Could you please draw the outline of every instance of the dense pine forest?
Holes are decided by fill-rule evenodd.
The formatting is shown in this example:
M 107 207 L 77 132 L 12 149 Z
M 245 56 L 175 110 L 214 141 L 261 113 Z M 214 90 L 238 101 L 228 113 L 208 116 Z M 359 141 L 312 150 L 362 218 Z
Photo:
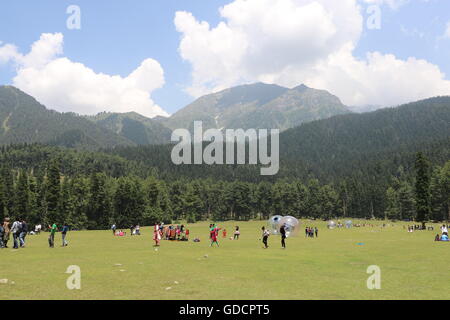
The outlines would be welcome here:
M 381 167 L 385 162 L 381 162 L 377 173 L 369 167 L 349 176 L 344 176 L 331 182 L 325 182 L 315 178 L 301 179 L 294 176 L 281 178 L 274 181 L 263 181 L 253 182 L 215 177 L 193 179 L 186 176 L 172 179 L 162 179 L 158 170 L 139 162 L 127 160 L 117 155 L 80 151 L 40 145 L 2 147 L 0 158 L 3 165 L 0 177 L 0 218 L 7 216 L 24 218 L 31 223 L 67 223 L 75 229 L 106 229 L 113 223 L 121 227 L 139 223 L 145 225 L 160 221 L 168 223 L 183 220 L 190 222 L 205 220 L 234 220 L 265 219 L 274 214 L 290 215 L 301 218 L 323 219 L 351 217 L 401 220 L 439 221 L 448 220 L 450 211 L 450 160 L 441 166 L 431 163 L 421 152 L 416 155 L 410 168 L 399 166 L 395 174 L 388 177 L 382 176 L 389 169 Z M 417 204 L 420 195 L 416 193 L 419 169 L 417 159 L 423 159 L 420 169 L 425 172 L 426 214 L 422 217 L 418 217 Z
M 53 119 L 54 113 L 40 110 L 53 120 L 48 125 L 51 132 L 53 121 L 59 123 L 46 143 L 33 138 L 24 143 L 16 143 L 24 137 L 23 132 L 33 136 L 19 114 L 10 122 L 24 97 L 12 90 L 18 97 L 0 102 L 6 106 L 14 105 L 6 111 L 1 132 L 5 138 L 0 149 L 0 219 L 7 216 L 25 219 L 32 224 L 66 223 L 75 229 L 106 229 L 113 223 L 123 228 L 135 224 L 149 225 L 161 220 L 167 223 L 178 221 L 267 219 L 270 215 L 278 214 L 313 219 L 370 218 L 399 220 L 438 221 L 450 219 L 450 97 L 433 98 L 397 107 L 361 114 L 345 114 L 307 123 L 282 132 L 280 136 L 280 172 L 274 176 L 261 176 L 259 165 L 173 165 L 170 156 L 173 145 L 135 145 L 123 142 L 123 136 L 115 143 L 116 136 L 96 127 L 94 122 L 69 115 L 63 117 L 76 117 L 67 126 Z M 42 134 L 46 126 L 40 123 L 34 133 Z M 88 147 L 82 147 L 85 140 L 90 142 Z M 34 100 L 25 100 L 30 106 Z M 75 132 L 82 132 L 80 138 Z M 29 119 L 35 118 L 30 112 Z

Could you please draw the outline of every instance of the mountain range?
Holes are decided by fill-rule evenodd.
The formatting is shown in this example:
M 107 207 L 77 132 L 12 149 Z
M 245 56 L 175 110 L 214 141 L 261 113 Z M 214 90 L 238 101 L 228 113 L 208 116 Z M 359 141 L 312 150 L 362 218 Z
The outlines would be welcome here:
M 171 129 L 182 128 L 192 129 L 193 121 L 198 120 L 203 121 L 203 128 L 252 129 L 276 129 L 285 130 L 310 121 L 327 118 L 336 115 L 350 113 L 349 109 L 335 96 L 326 91 L 313 89 L 303 85 L 290 89 L 276 85 L 260 83 L 238 86 L 201 97 L 162 122 Z
M 450 159 L 450 97 L 436 97 L 391 108 L 385 108 L 369 113 L 340 115 L 325 119 L 309 122 L 282 132 L 279 137 L 280 145 L 279 153 L 280 165 L 280 172 L 275 178 L 299 178 L 320 177 L 321 181 L 331 181 L 336 177 L 341 177 L 353 174 L 358 175 L 366 171 L 365 177 L 379 176 L 388 177 L 395 175 L 400 165 L 407 171 L 413 170 L 415 152 L 423 151 L 435 163 L 441 164 Z M 255 181 L 261 179 L 258 166 L 213 165 L 179 166 L 173 164 L 171 160 L 171 145 L 162 146 L 120 147 L 107 152 L 156 170 L 171 178 L 183 176 L 191 178 L 221 177 L 228 180 L 240 179 Z M 389 173 L 381 174 L 383 170 L 389 170 Z
M 122 146 L 152 145 L 169 143 L 172 130 L 178 128 L 192 129 L 194 120 L 202 120 L 204 128 L 257 129 L 262 128 L 286 130 L 304 123 L 337 115 L 350 113 L 349 109 L 336 97 L 326 91 L 309 88 L 303 85 L 291 89 L 269 84 L 257 83 L 255 84 L 238 86 L 201 97 L 168 118 L 158 117 L 151 119 L 134 112 L 124 113 L 100 113 L 94 116 L 84 116 L 73 113 L 61 113 L 48 109 L 32 97 L 12 86 L 0 86 L 0 145 L 16 143 L 43 143 L 66 147 L 80 148 L 92 150 Z

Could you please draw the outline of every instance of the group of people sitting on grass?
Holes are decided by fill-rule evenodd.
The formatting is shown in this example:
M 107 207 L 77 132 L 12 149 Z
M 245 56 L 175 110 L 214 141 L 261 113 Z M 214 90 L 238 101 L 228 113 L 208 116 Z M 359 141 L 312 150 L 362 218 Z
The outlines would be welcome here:
M 119 228 L 119 231 L 114 223 L 111 227 L 111 229 L 113 233 L 114 236 L 126 236 L 126 232 L 120 229 Z M 136 235 L 141 235 L 140 230 L 140 225 L 138 224 L 136 225 L 132 225 L 130 228 L 130 234 L 131 236 Z
M 407 227 L 408 231 L 409 232 L 413 232 L 417 230 L 425 230 L 426 228 L 424 226 L 420 225 L 412 225 Z M 433 230 L 435 228 L 431 229 L 429 227 L 429 230 Z
M 440 237 L 438 233 L 437 236 L 436 234 L 435 241 L 444 241 L 448 242 L 449 241 L 448 232 L 448 228 L 449 226 L 444 224 L 444 225 L 441 226 L 441 230 L 442 234 Z
M 189 239 L 189 229 L 186 229 L 184 225 L 178 225 L 174 226 L 174 225 L 167 226 L 161 225 L 160 228 L 161 232 L 163 236 L 162 238 L 163 240 L 180 241 L 188 241 Z
M 156 223 L 154 226 L 153 240 L 155 241 L 155 246 L 160 246 L 160 240 L 183 241 L 189 241 L 189 229 L 186 229 L 184 225 L 179 225 L 173 226 L 175 225 L 164 226 L 164 223 Z

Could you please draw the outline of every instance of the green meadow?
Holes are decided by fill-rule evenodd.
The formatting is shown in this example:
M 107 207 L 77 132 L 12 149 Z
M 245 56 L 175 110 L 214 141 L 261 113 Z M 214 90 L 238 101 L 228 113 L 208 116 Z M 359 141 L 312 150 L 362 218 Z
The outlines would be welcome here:
M 313 222 L 303 221 L 298 237 L 287 239 L 287 249 L 282 250 L 279 236 L 269 236 L 269 249 L 263 249 L 260 239 L 260 229 L 266 223 L 262 221 L 219 223 L 219 227 L 228 229 L 228 237 L 224 240 L 220 232 L 220 247 L 209 247 L 207 222 L 188 225 L 190 233 L 190 242 L 176 242 L 162 241 L 158 251 L 153 247 L 152 228 L 141 228 L 142 236 L 132 236 L 114 237 L 111 231 L 84 231 L 68 232 L 69 247 L 61 247 L 61 235 L 57 233 L 55 248 L 49 249 L 47 239 L 48 233 L 27 237 L 27 247 L 19 250 L 5 249 L 0 250 L 0 279 L 8 279 L 8 283 L 0 284 L 0 299 L 179 299 L 183 300 L 220 299 L 242 300 L 249 299 L 450 299 L 450 243 L 434 242 L 434 237 L 438 231 L 437 223 L 434 231 L 417 231 L 409 234 L 405 229 L 406 223 L 395 223 L 383 228 L 381 221 L 371 222 L 375 227 L 327 230 L 325 222 Z M 69 276 L 66 272 L 69 265 L 78 265 L 81 270 L 81 290 L 69 290 L 65 284 Z M 368 290 L 367 285 L 367 267 L 377 265 L 381 270 L 381 289 Z M 319 238 L 305 238 L 304 229 L 306 225 L 319 227 Z M 229 240 L 235 225 L 240 225 L 241 235 L 238 241 Z M 198 236 L 202 241 L 196 244 L 191 240 Z

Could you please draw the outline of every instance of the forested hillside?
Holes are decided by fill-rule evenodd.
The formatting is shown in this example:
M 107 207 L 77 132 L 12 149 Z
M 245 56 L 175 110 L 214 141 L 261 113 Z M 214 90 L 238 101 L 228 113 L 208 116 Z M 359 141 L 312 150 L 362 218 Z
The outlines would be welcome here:
M 445 220 L 450 216 L 450 97 L 441 97 L 365 114 L 349 114 L 309 123 L 282 133 L 280 137 L 280 172 L 277 176 L 261 177 L 258 166 L 240 165 L 215 166 L 197 165 L 174 166 L 170 159 L 171 146 L 118 147 L 97 152 L 92 152 L 34 144 L 3 147 L 0 153 L 2 168 L 0 176 L 0 215 L 26 216 L 32 222 L 66 221 L 77 228 L 107 228 L 113 221 L 124 228 L 132 223 L 149 224 L 161 219 L 167 222 L 183 219 L 191 221 L 210 219 L 214 220 L 264 218 L 275 213 L 305 218 L 341 218 L 345 217 L 407 219 L 418 218 L 416 208 L 418 163 L 426 184 L 426 220 Z
M 96 115 L 97 116 L 88 116 L 87 118 L 100 126 L 126 138 L 137 145 L 145 145 L 164 144 L 170 141 L 172 131 L 163 125 L 158 121 L 145 117 L 135 112 L 123 113 L 108 113 L 104 112 Z
M 61 113 L 47 109 L 30 96 L 15 88 L 10 86 L 0 86 L 0 144 L 3 145 L 21 143 L 32 143 L 37 142 L 77 148 L 96 149 L 103 147 L 112 147 L 120 145 L 132 145 L 132 142 L 77 115 L 72 113 Z

